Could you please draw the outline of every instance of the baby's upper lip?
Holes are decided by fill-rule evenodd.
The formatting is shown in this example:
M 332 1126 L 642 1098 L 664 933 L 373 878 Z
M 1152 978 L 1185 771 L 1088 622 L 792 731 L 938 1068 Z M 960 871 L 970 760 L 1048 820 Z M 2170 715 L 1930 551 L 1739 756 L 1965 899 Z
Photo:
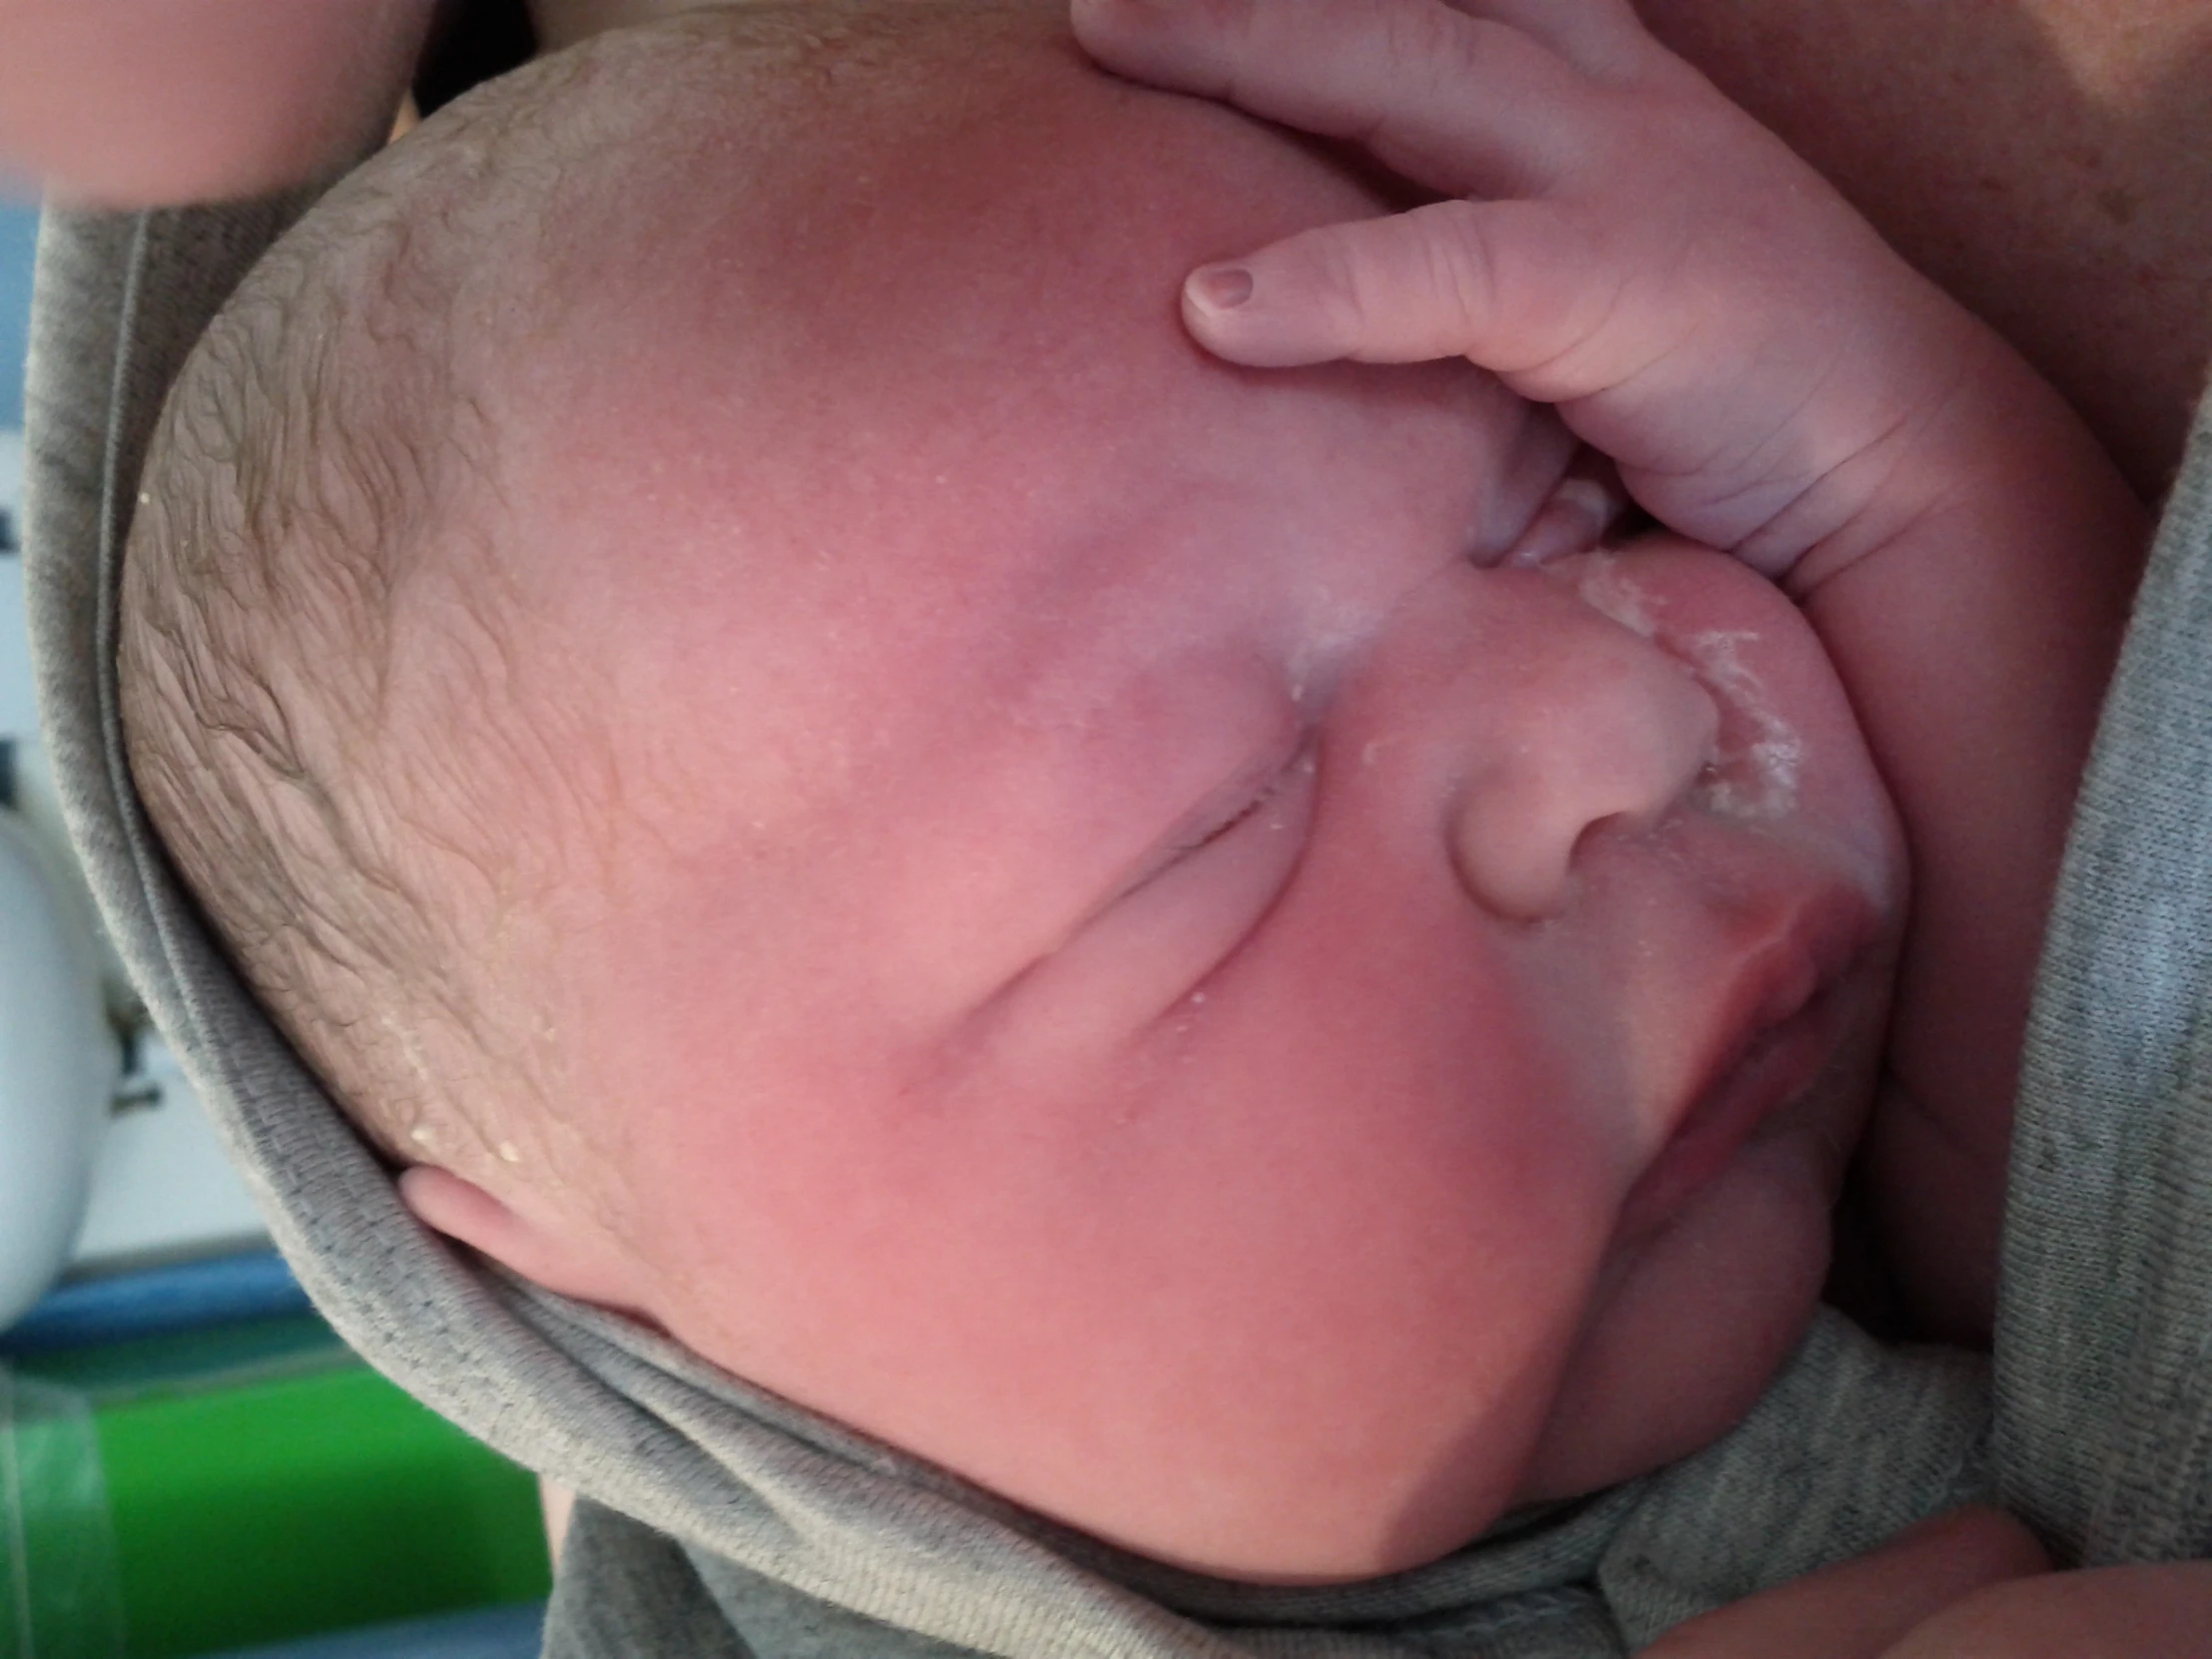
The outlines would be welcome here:
M 1764 945 L 1750 952 L 1731 983 L 1710 1029 L 1704 1062 L 1695 1074 L 1696 1084 L 1681 1110 L 1685 1113 L 1700 1096 L 1720 1081 L 1758 1034 L 1792 1018 L 1844 975 L 1880 931 L 1880 918 L 1871 901 L 1848 883 L 1836 882 L 1815 887 L 1782 913 Z
M 1664 1139 L 1625 1205 L 1629 1219 L 1671 1216 L 1778 1109 L 1798 1097 L 1820 1075 L 1843 1032 L 1844 1011 L 1827 995 L 1883 933 L 1882 914 L 1863 892 L 1844 882 L 1811 889 L 1772 916 L 1761 939 L 1748 949 L 1706 1023 L 1684 1086 L 1660 1119 Z

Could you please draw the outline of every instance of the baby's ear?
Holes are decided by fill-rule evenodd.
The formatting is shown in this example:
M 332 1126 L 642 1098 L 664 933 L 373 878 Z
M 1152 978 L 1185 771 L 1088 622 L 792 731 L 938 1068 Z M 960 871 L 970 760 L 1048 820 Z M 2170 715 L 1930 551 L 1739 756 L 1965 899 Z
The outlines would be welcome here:
M 627 1313 L 644 1313 L 627 1261 L 615 1255 L 603 1241 L 588 1232 L 567 1233 L 520 1211 L 477 1184 L 444 1169 L 418 1165 L 404 1170 L 397 1179 L 400 1196 L 411 1213 L 427 1227 L 470 1247 L 522 1277 L 553 1292 Z

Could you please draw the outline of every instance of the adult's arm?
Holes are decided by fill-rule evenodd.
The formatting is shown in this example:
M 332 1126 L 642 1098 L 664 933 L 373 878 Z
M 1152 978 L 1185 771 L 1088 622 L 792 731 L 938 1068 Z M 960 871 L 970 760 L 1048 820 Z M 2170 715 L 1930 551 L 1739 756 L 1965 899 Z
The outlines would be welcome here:
M 1677 1626 L 1638 1659 L 2201 1659 L 2212 1606 L 2212 1563 L 2184 1562 L 2051 1573 L 2036 1541 L 2020 1524 L 1992 1508 L 1969 1506 L 1933 1518 L 1878 1549 Z
M 1943 1647 L 1911 1647 L 1924 1630 L 1940 1639 L 1945 1615 L 1964 1606 L 1979 1605 L 1990 1592 L 2048 1576 L 2050 1561 L 2022 1524 L 1992 1507 L 1969 1505 L 1933 1517 L 1869 1553 L 1830 1566 L 1680 1625 L 1639 1653 L 1638 1659 L 1962 1659 Z M 2026 1659 L 2007 1648 L 1994 1648 L 1977 1659 Z M 1970 1632 L 1981 1627 L 1952 1621 L 1951 1629 Z
M 76 199 L 115 205 L 149 205 L 245 196 L 296 181 L 357 148 L 391 122 L 428 26 L 430 0 L 0 0 L 0 174 L 47 186 Z
M 2212 47 L 2212 9 L 2198 0 L 1988 0 L 1972 5 L 1928 5 L 1925 0 L 1634 0 L 1646 24 L 1835 183 L 1916 266 L 1998 329 L 2071 399 L 2146 500 L 2164 494 L 2180 456 L 2212 352 L 2212 104 L 2201 92 Z

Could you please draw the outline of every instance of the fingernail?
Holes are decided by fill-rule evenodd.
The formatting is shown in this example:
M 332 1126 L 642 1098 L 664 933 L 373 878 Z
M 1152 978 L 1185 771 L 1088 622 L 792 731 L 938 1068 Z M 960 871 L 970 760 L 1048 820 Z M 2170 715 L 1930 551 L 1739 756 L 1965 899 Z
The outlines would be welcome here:
M 1238 266 L 1224 265 L 1201 269 L 1189 277 L 1189 288 L 1194 298 L 1207 309 L 1226 310 L 1241 305 L 1251 297 L 1255 285 L 1250 271 Z

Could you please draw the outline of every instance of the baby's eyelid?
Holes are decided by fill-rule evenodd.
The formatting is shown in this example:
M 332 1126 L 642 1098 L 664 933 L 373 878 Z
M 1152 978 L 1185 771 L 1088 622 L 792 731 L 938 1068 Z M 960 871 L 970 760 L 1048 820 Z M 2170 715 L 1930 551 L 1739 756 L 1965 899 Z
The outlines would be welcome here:
M 1287 753 L 1273 754 L 1214 791 L 1156 843 L 1121 889 L 1123 895 L 1144 885 L 1158 875 L 1226 839 L 1278 806 L 1287 792 L 1309 781 L 1315 768 L 1316 745 L 1312 733 L 1301 731 Z
M 1244 799 L 1253 809 L 1214 816 L 1218 831 L 1177 852 L 1173 834 L 1155 844 L 1165 854 L 1137 867 L 1111 900 L 1097 907 L 1056 949 L 1032 962 L 989 1003 L 1002 1054 L 1081 1058 L 1143 1039 L 1224 969 L 1277 910 L 1304 860 L 1317 789 L 1310 744 L 1260 779 Z
M 1169 1014 L 1236 954 L 1275 910 L 1304 860 L 1317 792 L 1314 744 L 1307 742 L 1239 794 L 1212 798 L 1212 813 L 1184 821 L 1182 845 L 1173 834 L 1159 843 L 1162 855 L 1147 863 L 1070 941 L 1048 970 L 1056 988 L 1087 985 L 1108 1025 L 1130 1034 Z

